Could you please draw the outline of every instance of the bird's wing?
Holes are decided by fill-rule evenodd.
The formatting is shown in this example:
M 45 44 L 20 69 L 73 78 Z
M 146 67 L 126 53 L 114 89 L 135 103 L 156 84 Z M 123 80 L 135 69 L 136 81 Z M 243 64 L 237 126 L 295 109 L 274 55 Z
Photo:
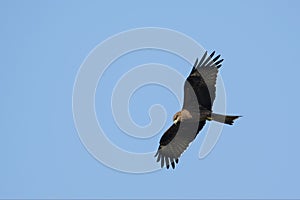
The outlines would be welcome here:
M 219 60 L 220 55 L 214 57 L 215 52 L 208 56 L 206 51 L 200 61 L 196 60 L 191 72 L 185 83 L 184 90 L 184 103 L 183 108 L 190 110 L 195 110 L 199 105 L 209 110 L 211 110 L 214 99 L 215 101 L 216 82 L 218 70 L 221 66 L 223 59 Z M 199 101 L 194 101 L 197 99 Z
M 203 127 L 205 125 L 205 121 L 202 121 L 198 122 L 178 122 L 177 124 L 173 124 L 163 135 L 160 141 L 160 145 L 156 154 L 155 157 L 157 157 L 157 162 L 161 162 L 161 167 L 164 167 L 165 164 L 168 169 L 170 165 L 174 168 L 175 168 L 175 163 L 178 163 L 178 159 L 187 148 L 192 141 L 194 140 L 198 133 Z

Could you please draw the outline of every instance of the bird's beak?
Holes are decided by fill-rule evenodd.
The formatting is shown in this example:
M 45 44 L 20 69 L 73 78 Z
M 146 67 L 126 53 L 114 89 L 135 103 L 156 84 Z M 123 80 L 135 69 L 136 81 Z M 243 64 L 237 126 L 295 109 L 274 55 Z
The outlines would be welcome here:
M 176 125 L 179 120 L 179 118 L 178 118 L 173 121 L 174 125 L 175 123 Z

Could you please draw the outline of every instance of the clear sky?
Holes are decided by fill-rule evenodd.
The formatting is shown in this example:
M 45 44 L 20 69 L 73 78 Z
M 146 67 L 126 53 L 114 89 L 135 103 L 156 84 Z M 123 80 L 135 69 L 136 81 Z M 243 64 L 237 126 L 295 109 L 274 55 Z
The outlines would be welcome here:
M 179 3 L 171 1 L 18 1 L 0 0 L 0 98 L 0 198 L 201 198 L 300 198 L 300 153 L 299 110 L 299 66 L 298 61 L 300 49 L 300 1 L 295 1 L 194 1 L 187 1 Z M 205 128 L 183 156 L 176 170 L 161 170 L 150 173 L 133 174 L 121 172 L 107 167 L 93 157 L 86 149 L 80 139 L 73 120 L 72 103 L 73 88 L 77 73 L 86 56 L 101 42 L 111 36 L 123 31 L 143 27 L 158 27 L 172 29 L 188 35 L 209 51 L 216 50 L 225 60 L 220 72 L 226 89 L 227 105 L 227 112 L 240 114 L 244 116 L 232 127 L 225 126 L 217 144 L 211 153 L 204 159 L 198 159 L 199 149 L 205 135 Z M 131 53 L 122 57 L 114 63 L 99 83 L 95 98 L 95 106 L 98 119 L 111 141 L 129 151 L 141 152 L 156 151 L 161 134 L 170 125 L 173 114 L 179 110 L 181 104 L 168 89 L 155 85 L 144 86 L 134 93 L 129 103 L 130 114 L 137 124 L 144 126 L 149 123 L 148 109 L 153 104 L 162 104 L 167 112 L 166 121 L 161 131 L 154 136 L 147 139 L 139 139 L 126 135 L 113 120 L 110 107 L 111 92 L 119 78 L 125 73 L 137 66 L 146 63 L 160 63 L 172 67 L 185 77 L 191 68 L 188 62 L 172 54 L 156 50 L 146 50 Z

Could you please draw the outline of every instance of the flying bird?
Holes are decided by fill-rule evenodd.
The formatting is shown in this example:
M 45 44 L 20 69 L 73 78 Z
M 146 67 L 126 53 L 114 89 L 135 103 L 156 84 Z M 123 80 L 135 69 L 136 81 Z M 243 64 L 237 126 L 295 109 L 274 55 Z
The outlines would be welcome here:
M 208 56 L 206 51 L 198 63 L 198 58 L 184 84 L 184 101 L 182 109 L 173 116 L 173 124 L 163 135 L 160 140 L 158 149 L 155 155 L 157 158 L 157 162 L 161 162 L 162 169 L 166 164 L 166 168 L 169 168 L 171 164 L 173 170 L 178 162 L 179 158 L 189 145 L 195 138 L 199 132 L 204 126 L 207 121 L 215 121 L 226 124 L 231 125 L 233 124 L 235 119 L 239 118 L 241 116 L 236 116 L 224 115 L 213 113 L 212 108 L 216 94 L 216 81 L 218 72 L 224 59 L 219 59 L 220 55 L 214 57 L 215 51 Z

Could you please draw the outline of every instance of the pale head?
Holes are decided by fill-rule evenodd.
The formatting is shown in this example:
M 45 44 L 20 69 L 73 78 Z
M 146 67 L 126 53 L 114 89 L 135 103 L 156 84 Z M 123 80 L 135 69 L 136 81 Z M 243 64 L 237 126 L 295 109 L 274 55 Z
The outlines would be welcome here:
M 192 117 L 192 116 L 190 112 L 188 110 L 184 109 L 183 110 L 176 113 L 173 117 L 173 123 L 175 124 L 180 121 L 181 122 L 187 119 L 193 118 Z

